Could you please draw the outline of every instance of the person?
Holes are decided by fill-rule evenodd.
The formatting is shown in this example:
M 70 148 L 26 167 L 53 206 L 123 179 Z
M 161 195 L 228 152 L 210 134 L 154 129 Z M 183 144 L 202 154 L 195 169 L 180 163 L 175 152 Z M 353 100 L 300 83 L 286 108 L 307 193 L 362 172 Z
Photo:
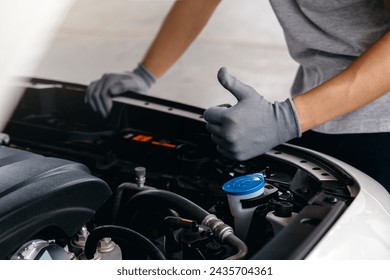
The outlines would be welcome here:
M 242 161 L 262 154 L 280 144 L 288 142 L 314 149 L 336 157 L 356 167 L 377 180 L 390 192 L 390 93 L 390 33 L 389 0 L 298 0 L 294 1 L 270 0 L 271 5 L 283 29 L 291 57 L 300 64 L 291 91 L 291 97 L 281 102 L 269 102 L 253 88 L 237 79 L 224 67 L 219 70 L 217 76 L 221 85 L 237 98 L 237 103 L 232 106 L 215 106 L 207 109 L 204 114 L 207 128 L 220 153 L 232 159 Z M 175 2 L 165 19 L 158 33 L 140 64 L 134 71 L 126 73 L 109 73 L 89 85 L 86 96 L 86 102 L 90 103 L 93 109 L 107 116 L 112 105 L 111 98 L 129 90 L 146 94 L 154 83 L 169 69 L 191 44 L 206 24 L 221 0 L 186 0 Z

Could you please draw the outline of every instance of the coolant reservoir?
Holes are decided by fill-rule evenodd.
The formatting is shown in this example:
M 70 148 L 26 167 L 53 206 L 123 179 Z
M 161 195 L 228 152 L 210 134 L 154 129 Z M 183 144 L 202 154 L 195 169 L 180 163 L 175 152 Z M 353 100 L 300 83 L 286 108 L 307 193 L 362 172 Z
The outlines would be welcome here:
M 264 192 L 264 186 L 265 182 L 264 177 L 262 173 L 255 173 L 234 178 L 225 183 L 222 188 L 227 194 L 228 201 L 231 214 L 234 218 L 234 229 L 235 233 L 241 240 L 245 240 L 247 235 L 248 230 L 250 225 L 254 210 L 256 209 L 256 206 L 248 208 L 242 206 L 242 201 L 245 200 L 261 196 Z
M 276 234 L 289 224 L 291 223 L 291 222 L 297 214 L 291 210 L 293 209 L 293 203 L 286 201 L 277 201 L 275 204 L 275 210 L 270 212 L 266 215 L 266 219 L 271 222 L 273 228 L 274 234 Z

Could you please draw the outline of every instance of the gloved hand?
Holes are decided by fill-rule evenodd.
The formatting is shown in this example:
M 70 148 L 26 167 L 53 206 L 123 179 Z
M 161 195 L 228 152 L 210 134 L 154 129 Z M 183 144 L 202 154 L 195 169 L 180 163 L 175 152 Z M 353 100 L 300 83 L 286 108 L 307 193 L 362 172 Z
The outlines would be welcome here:
M 276 146 L 301 135 L 300 127 L 297 115 L 293 101 L 290 99 L 280 102 L 271 103 L 266 100 L 251 87 L 241 82 L 229 74 L 226 68 L 221 68 L 218 73 L 218 79 L 221 84 L 237 98 L 238 102 L 233 107 L 218 106 L 207 109 L 204 114 L 204 117 L 207 122 L 207 128 L 211 133 L 212 140 L 217 144 L 217 150 L 226 157 L 237 160 L 246 160 L 262 154 Z
M 90 104 L 93 110 L 101 113 L 103 117 L 107 117 L 108 114 L 112 107 L 112 97 L 125 93 L 126 91 L 130 91 L 142 94 L 147 94 L 152 85 L 156 80 L 155 76 L 140 63 L 137 68 L 132 72 L 114 73 L 104 74 L 101 79 L 94 81 L 88 86 L 85 97 L 85 102 Z

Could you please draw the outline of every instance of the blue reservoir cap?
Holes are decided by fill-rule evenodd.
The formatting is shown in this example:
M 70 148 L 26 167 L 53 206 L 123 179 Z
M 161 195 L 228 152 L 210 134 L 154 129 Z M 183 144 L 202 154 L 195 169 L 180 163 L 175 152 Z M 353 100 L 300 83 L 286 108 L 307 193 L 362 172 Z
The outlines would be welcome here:
M 255 174 L 251 174 L 238 177 L 232 179 L 225 183 L 222 187 L 223 190 L 227 193 L 233 195 L 244 195 L 253 193 L 263 188 L 265 183 L 264 177 L 262 173 L 253 173 Z

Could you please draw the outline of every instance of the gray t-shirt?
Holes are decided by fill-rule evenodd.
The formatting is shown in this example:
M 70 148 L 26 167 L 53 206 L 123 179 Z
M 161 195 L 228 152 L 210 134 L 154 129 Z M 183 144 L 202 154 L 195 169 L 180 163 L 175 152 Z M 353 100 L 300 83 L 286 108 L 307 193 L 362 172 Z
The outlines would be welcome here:
M 300 65 L 291 92 L 293 97 L 319 85 L 334 76 L 347 67 L 359 56 L 390 29 L 390 18 L 384 6 L 383 0 L 269 0 L 283 29 L 290 54 Z M 390 132 L 390 92 L 375 101 L 355 111 L 335 119 L 315 128 L 315 131 L 332 134 L 351 133 Z

